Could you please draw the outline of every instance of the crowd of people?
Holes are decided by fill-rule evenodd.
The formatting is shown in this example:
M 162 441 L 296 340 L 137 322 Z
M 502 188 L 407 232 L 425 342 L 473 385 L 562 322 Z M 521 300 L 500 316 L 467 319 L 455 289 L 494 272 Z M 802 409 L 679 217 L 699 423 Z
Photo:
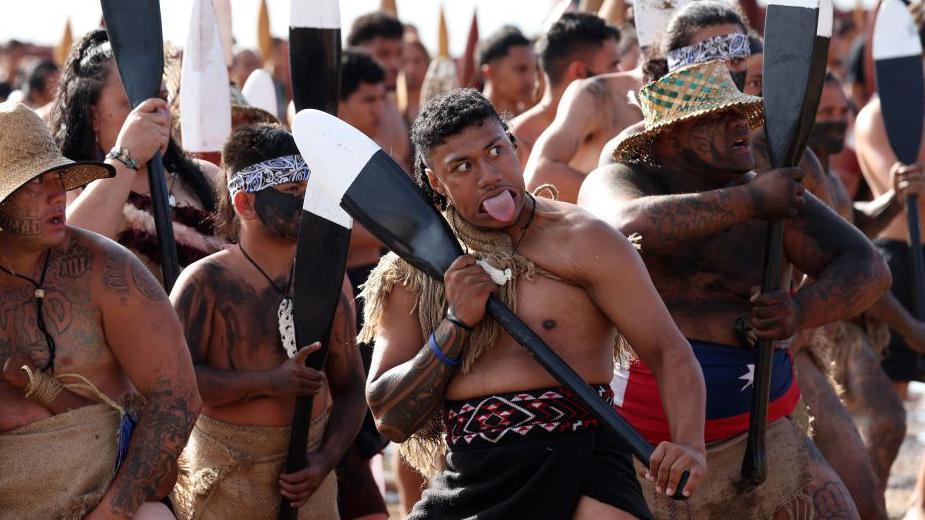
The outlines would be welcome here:
M 465 251 L 437 281 L 386 247 L 358 222 L 353 227 L 329 344 L 296 345 L 292 334 L 293 274 L 303 200 L 313 175 L 293 137 L 292 74 L 287 40 L 275 39 L 263 50 L 236 48 L 228 67 L 233 127 L 219 154 L 185 152 L 178 119 L 181 52 L 167 45 L 162 95 L 131 106 L 105 28 L 80 36 L 59 64 L 48 49 L 10 40 L 0 50 L 0 396 L 0 519 L 88 518 L 191 519 L 276 518 L 281 499 L 295 507 L 299 519 L 382 519 L 391 513 L 375 474 L 384 448 L 397 442 L 393 467 L 402 514 L 410 518 L 887 518 L 885 487 L 905 433 L 909 382 L 925 380 L 925 323 L 916 318 L 906 196 L 925 195 L 925 164 L 900 164 L 891 148 L 870 67 L 870 12 L 836 12 L 823 89 L 807 149 L 796 167 L 772 168 L 764 128 L 762 10 L 721 0 L 692 0 L 673 10 L 656 43 L 640 45 L 631 8 L 614 9 L 609 0 L 599 12 L 570 8 L 535 36 L 508 24 L 456 59 L 430 52 L 415 29 L 387 9 L 359 16 L 345 32 L 336 114 L 387 152 L 441 214 Z M 655 449 L 648 466 L 633 458 L 629 449 L 485 312 L 493 294 L 512 310 Z M 766 437 L 769 474 L 758 487 L 741 484 L 759 339 L 774 341 Z M 181 276 L 167 292 L 148 176 L 149 163 L 158 156 L 163 163 Z M 312 396 L 306 469 L 284 470 L 297 397 Z M 769 223 L 785 219 L 782 290 L 761 292 Z M 272 77 L 275 107 L 246 98 L 248 79 L 265 70 Z M 925 518 L 925 465 L 906 519 Z M 323 369 L 306 366 L 306 358 L 323 347 L 329 352 Z M 925 8 L 908 7 L 925 45 Z

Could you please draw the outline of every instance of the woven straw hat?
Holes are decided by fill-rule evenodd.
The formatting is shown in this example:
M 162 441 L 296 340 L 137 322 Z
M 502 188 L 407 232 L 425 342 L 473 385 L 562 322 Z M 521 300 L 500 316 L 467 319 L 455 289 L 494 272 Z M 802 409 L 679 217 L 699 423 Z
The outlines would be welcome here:
M 762 98 L 741 93 L 734 83 L 723 61 L 717 60 L 682 68 L 644 86 L 639 92 L 639 104 L 644 116 L 645 130 L 625 135 L 617 144 L 613 153 L 613 160 L 624 163 L 645 162 L 649 160 L 652 145 L 663 130 L 673 125 L 705 115 L 738 108 L 744 111 L 753 129 L 762 125 L 764 120 Z
M 60 152 L 48 128 L 38 115 L 21 103 L 0 102 L 0 204 L 4 201 L 15 191 L 31 180 L 49 171 L 62 170 L 65 190 L 69 190 L 84 186 L 94 180 L 113 176 L 116 172 L 111 166 L 98 162 L 75 162 L 64 157 Z

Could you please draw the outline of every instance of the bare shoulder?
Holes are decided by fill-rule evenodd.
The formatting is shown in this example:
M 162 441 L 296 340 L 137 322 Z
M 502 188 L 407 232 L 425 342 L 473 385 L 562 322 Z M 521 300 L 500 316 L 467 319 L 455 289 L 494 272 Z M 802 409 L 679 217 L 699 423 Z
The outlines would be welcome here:
M 203 258 L 187 266 L 181 273 L 177 280 L 171 295 L 171 297 L 194 288 L 207 287 L 216 287 L 225 279 L 225 274 L 231 272 L 233 267 L 230 263 L 230 250 L 226 248 Z
M 545 199 L 539 199 L 537 213 L 549 215 L 552 222 L 553 237 L 557 243 L 565 245 L 563 249 L 570 252 L 570 254 L 592 259 L 602 251 L 608 251 L 612 248 L 620 249 L 624 245 L 632 247 L 624 236 L 609 224 L 593 215 L 590 211 L 573 204 Z
M 883 128 L 882 119 L 882 111 L 880 101 L 878 97 L 873 97 L 859 112 L 856 118 L 855 127 L 855 131 L 858 136 L 867 135 Z

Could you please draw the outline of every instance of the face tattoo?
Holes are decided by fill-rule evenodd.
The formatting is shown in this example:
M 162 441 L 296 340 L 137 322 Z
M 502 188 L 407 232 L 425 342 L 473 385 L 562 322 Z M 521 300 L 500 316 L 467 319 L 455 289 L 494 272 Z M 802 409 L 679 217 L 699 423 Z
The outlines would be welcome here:
M 297 240 L 301 217 L 302 201 L 298 196 L 278 191 L 275 186 L 295 182 L 307 181 L 311 173 L 300 155 L 290 155 L 267 160 L 247 167 L 233 174 L 230 179 L 228 188 L 232 198 L 239 191 L 255 194 L 254 208 L 260 220 L 269 231 L 275 235 L 288 240 Z M 278 324 L 282 345 L 290 358 L 295 355 L 296 349 L 292 311 L 292 300 L 288 296 L 288 287 L 278 309 Z M 242 253 L 266 278 L 271 287 L 278 291 L 273 282 L 254 260 L 241 248 Z

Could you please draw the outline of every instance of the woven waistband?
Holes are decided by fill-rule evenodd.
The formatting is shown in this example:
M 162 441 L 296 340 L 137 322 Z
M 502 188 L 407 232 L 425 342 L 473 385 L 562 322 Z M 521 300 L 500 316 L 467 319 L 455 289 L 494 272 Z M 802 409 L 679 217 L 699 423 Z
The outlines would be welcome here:
M 592 428 L 598 426 L 598 421 L 571 392 L 561 387 L 549 388 L 477 397 L 460 401 L 446 401 L 444 419 L 447 443 L 451 449 L 493 445 L 505 442 L 529 440 Z M 609 404 L 613 402 L 613 393 L 609 385 L 592 385 L 597 394 Z

